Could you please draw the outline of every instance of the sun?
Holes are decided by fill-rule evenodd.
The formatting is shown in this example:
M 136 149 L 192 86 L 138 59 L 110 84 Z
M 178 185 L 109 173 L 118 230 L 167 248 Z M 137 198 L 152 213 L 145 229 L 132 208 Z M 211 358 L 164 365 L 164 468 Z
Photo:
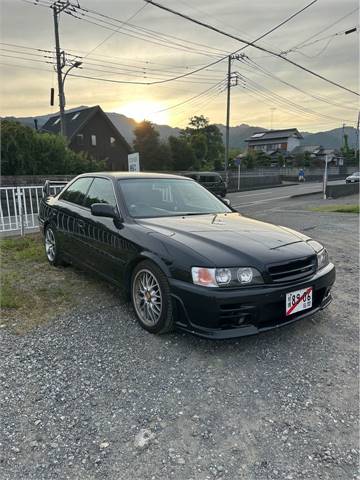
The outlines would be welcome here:
M 145 100 L 137 101 L 131 102 L 121 106 L 117 109 L 119 113 L 121 113 L 139 122 L 145 119 L 158 124 L 166 124 L 168 121 L 168 115 L 166 111 L 160 111 L 166 107 L 164 105 L 158 102 Z

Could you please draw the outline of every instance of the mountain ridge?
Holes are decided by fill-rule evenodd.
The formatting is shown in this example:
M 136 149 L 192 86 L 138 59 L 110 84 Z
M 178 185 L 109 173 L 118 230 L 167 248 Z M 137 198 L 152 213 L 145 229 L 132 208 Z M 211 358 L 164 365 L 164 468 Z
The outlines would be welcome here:
M 301 132 L 304 138 L 302 142 L 303 145 L 320 145 L 326 148 L 333 148 L 338 149 L 342 146 L 343 138 L 343 128 L 337 128 L 335 129 L 321 131 L 313 133 L 309 132 Z M 229 132 L 230 148 L 245 148 L 246 144 L 245 139 L 249 137 L 254 133 L 258 131 L 265 131 L 269 129 L 258 126 L 253 126 L 246 124 L 241 124 L 236 126 L 231 126 Z M 112 112 L 105 112 L 115 126 L 129 143 L 131 144 L 134 138 L 133 130 L 138 123 L 135 120 L 120 113 Z M 2 117 L 2 119 L 12 119 L 30 127 L 34 128 L 34 119 L 37 119 L 39 128 L 41 128 L 50 117 L 58 115 L 55 113 L 37 116 L 21 117 Z M 181 129 L 167 125 L 159 125 L 154 123 L 155 128 L 159 132 L 161 140 L 166 140 L 170 135 L 179 136 Z M 352 127 L 345 127 L 345 132 L 348 136 L 349 144 L 352 148 L 356 143 L 356 129 Z M 218 126 L 225 139 L 225 126 L 222 124 L 215 124 Z M 69 112 L 87 108 L 85 105 L 79 107 L 67 110 Z

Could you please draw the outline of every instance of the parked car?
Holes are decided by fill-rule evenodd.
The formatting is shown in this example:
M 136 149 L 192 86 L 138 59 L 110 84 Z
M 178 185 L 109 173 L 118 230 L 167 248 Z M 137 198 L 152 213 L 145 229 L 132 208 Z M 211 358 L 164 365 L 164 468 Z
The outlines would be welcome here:
M 360 172 L 355 172 L 349 176 L 345 179 L 346 183 L 356 183 L 360 181 Z
M 212 193 L 221 197 L 225 197 L 227 192 L 227 186 L 222 177 L 218 173 L 210 172 L 192 172 L 190 173 L 185 173 L 184 176 L 191 178 L 195 180 Z
M 46 256 L 52 265 L 59 265 L 65 262 L 78 264 L 96 272 L 106 279 L 125 288 L 131 299 L 137 319 L 141 326 L 152 333 L 164 333 L 177 328 L 210 338 L 227 338 L 253 334 L 298 321 L 326 307 L 331 301 L 331 288 L 335 280 L 335 266 L 329 262 L 327 251 L 320 243 L 296 231 L 244 217 L 192 179 L 175 175 L 113 172 L 79 175 L 56 196 L 49 196 L 49 183 L 45 187 L 40 207 L 39 222 L 44 235 Z

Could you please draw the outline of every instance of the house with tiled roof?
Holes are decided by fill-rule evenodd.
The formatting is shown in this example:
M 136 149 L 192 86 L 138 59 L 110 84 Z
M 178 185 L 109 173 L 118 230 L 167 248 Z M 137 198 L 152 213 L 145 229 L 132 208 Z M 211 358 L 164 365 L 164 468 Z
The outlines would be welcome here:
M 300 132 L 295 127 L 290 129 L 261 131 L 253 133 L 252 136 L 245 140 L 248 146 L 248 150 L 262 151 L 270 155 L 275 152 L 284 153 L 291 153 L 296 147 L 300 146 L 301 141 L 303 138 Z
M 128 169 L 128 155 L 132 150 L 130 146 L 100 106 L 78 109 L 65 114 L 66 131 L 69 147 L 76 152 L 86 152 L 93 158 L 99 160 L 106 160 L 108 170 L 120 171 Z M 49 118 L 42 128 L 43 132 L 58 134 L 60 133 L 60 116 L 58 115 Z

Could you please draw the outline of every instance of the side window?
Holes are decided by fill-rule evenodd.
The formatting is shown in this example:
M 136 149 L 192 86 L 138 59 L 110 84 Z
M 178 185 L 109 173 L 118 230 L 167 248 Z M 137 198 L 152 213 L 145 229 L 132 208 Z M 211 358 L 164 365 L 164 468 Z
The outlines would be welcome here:
M 77 180 L 72 184 L 63 192 L 59 198 L 75 204 L 82 205 L 84 201 L 86 193 L 93 179 L 92 177 L 85 177 Z
M 116 207 L 116 202 L 112 184 L 110 180 L 102 178 L 95 178 L 89 190 L 85 200 L 85 206 L 89 208 L 92 204 L 97 203 L 104 203 L 109 204 Z
M 201 175 L 199 178 L 199 182 L 202 183 L 208 183 L 212 181 L 211 178 L 212 177 Z
M 76 137 L 76 141 L 78 145 L 84 145 L 84 135 L 82 134 L 77 134 Z

